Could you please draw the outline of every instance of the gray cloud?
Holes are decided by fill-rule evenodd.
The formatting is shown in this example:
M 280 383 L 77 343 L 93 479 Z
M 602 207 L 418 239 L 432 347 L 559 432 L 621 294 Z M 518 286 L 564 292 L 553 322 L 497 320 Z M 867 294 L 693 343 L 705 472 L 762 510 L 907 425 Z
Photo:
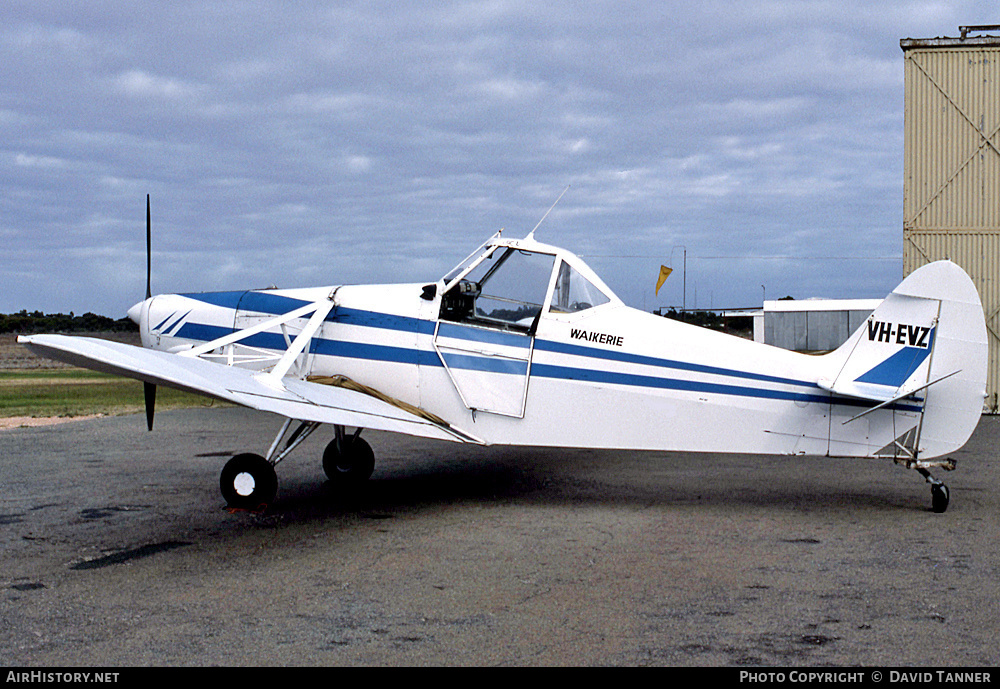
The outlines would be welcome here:
M 143 195 L 151 193 L 155 234 L 154 288 L 166 291 L 436 279 L 500 226 L 516 236 L 528 232 L 567 184 L 572 187 L 536 236 L 582 254 L 625 299 L 638 306 L 680 302 L 680 283 L 672 278 L 655 303 L 652 294 L 658 267 L 688 252 L 689 306 L 696 288 L 699 307 L 759 304 L 762 283 L 770 296 L 881 296 L 900 278 L 900 261 L 870 259 L 901 256 L 903 37 L 955 34 L 958 25 L 990 21 L 986 8 L 972 2 L 547 3 L 277 3 L 239 3 L 14 3 L 0 35 L 0 173 L 5 181 L 0 228 L 6 246 L 0 311 L 32 309 L 120 314 L 144 292 Z

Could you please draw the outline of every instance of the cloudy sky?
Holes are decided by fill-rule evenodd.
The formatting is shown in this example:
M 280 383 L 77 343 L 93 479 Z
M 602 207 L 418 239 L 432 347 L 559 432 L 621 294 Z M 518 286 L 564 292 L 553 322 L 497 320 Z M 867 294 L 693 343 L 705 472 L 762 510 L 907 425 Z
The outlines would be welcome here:
M 496 229 L 524 237 L 568 185 L 569 190 L 535 235 L 583 256 L 627 303 L 646 308 L 682 303 L 682 257 L 687 256 L 687 306 L 748 307 L 778 296 L 880 297 L 902 277 L 903 56 L 898 39 L 958 35 L 958 25 L 1000 23 L 994 3 L 961 1 L 581 2 L 147 2 L 5 1 L 0 38 L 0 312 L 33 310 L 122 315 L 145 291 L 145 194 L 153 199 L 153 293 L 280 286 L 436 280 Z M 653 293 L 660 263 L 676 268 L 656 299 Z

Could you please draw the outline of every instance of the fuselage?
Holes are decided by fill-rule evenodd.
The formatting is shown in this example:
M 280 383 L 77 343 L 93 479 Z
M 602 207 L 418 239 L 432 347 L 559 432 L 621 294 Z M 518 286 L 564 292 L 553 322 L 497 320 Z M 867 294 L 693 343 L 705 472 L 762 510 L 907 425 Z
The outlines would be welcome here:
M 489 285 L 501 283 L 494 270 L 472 261 L 436 283 L 356 286 L 166 295 L 147 300 L 137 314 L 146 347 L 178 352 L 329 297 L 335 304 L 311 342 L 296 372 L 301 377 L 344 376 L 395 399 L 423 409 L 490 444 L 852 456 L 873 456 L 895 441 L 901 428 L 917 426 L 920 416 L 919 400 L 877 411 L 852 423 L 843 424 L 872 403 L 832 393 L 818 384 L 842 367 L 843 359 L 800 354 L 655 316 L 626 306 L 574 255 L 543 244 L 507 241 L 496 249 L 543 257 L 537 297 L 522 297 L 519 290 L 530 280 L 519 278 L 508 296 L 487 295 Z M 241 366 L 267 368 L 288 346 L 306 322 L 252 335 L 240 344 Z M 505 302 L 509 309 L 487 311 L 487 298 Z M 587 301 L 568 301 L 567 294 L 586 295 Z M 465 288 L 470 296 L 468 305 L 456 297 Z M 490 262 L 514 261 L 494 254 Z

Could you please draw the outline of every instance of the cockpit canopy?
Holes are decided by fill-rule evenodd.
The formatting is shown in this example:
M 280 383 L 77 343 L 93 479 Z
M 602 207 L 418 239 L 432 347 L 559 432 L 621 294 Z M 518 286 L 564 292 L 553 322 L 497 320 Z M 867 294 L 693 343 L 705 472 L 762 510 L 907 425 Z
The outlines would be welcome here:
M 543 313 L 572 314 L 619 300 L 580 259 L 566 251 L 536 242 L 532 239 L 512 240 L 495 236 L 444 278 L 445 288 L 441 304 L 440 319 L 524 332 L 533 332 Z

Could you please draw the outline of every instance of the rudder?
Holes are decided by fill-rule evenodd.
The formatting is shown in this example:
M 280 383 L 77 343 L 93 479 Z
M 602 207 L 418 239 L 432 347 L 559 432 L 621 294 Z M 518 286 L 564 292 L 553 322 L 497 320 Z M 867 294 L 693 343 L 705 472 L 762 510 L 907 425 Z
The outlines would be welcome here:
M 985 320 L 978 292 L 968 275 L 951 261 L 937 261 L 915 270 L 886 298 L 861 327 L 837 350 L 826 356 L 828 376 L 820 382 L 820 386 L 837 394 L 868 400 L 878 404 L 903 397 L 923 402 L 923 412 L 914 442 L 917 457 L 927 459 L 952 452 L 964 445 L 975 428 L 982 413 L 985 394 L 988 351 Z

